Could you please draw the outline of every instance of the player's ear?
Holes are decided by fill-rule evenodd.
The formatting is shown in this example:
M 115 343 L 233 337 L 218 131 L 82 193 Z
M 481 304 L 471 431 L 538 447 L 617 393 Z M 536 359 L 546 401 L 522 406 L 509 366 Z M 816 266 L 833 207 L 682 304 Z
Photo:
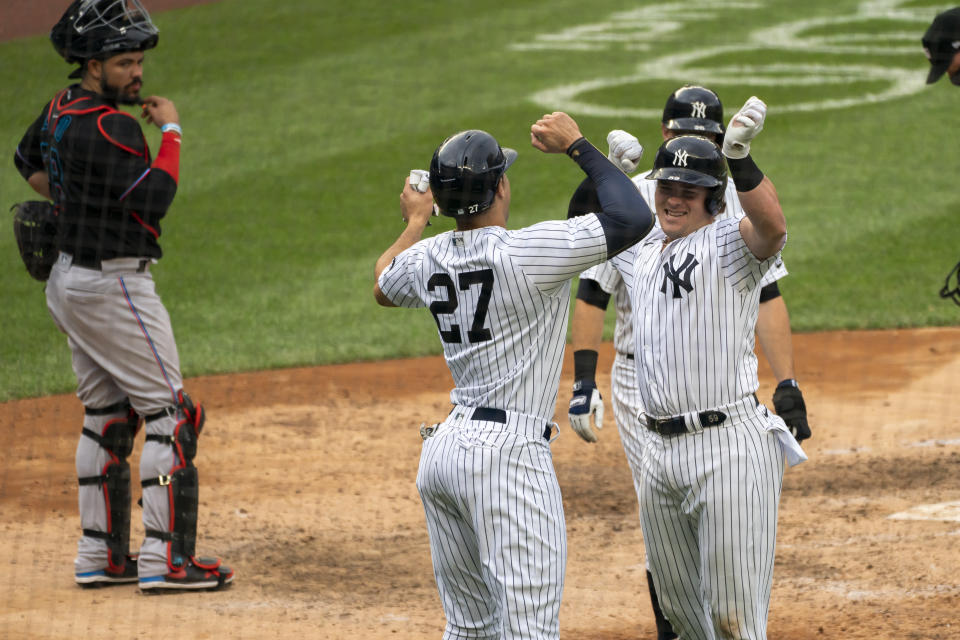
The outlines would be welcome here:
M 496 197 L 501 199 L 507 197 L 509 194 L 509 180 L 506 174 L 504 174 L 498 183 Z
M 99 80 L 102 76 L 103 61 L 94 58 L 92 58 L 85 62 L 85 75 L 88 75 L 94 79 Z

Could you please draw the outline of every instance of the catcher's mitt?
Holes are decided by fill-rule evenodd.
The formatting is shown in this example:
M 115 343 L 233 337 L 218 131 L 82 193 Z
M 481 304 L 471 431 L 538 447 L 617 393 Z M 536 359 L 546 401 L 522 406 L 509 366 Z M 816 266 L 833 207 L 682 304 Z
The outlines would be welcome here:
M 48 279 L 53 263 L 57 260 L 56 239 L 57 225 L 53 205 L 46 201 L 27 201 L 12 205 L 14 232 L 21 257 L 30 275 L 37 280 L 44 281 Z

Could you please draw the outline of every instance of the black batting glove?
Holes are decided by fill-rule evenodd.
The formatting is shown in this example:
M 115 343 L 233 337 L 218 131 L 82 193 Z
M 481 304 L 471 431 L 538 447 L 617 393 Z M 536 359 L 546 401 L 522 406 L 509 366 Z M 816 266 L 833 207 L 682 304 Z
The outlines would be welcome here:
M 773 401 L 776 413 L 782 418 L 798 442 L 802 441 L 811 437 L 811 431 L 808 424 L 805 404 L 802 394 L 795 380 L 783 380 L 777 387 L 773 396 Z

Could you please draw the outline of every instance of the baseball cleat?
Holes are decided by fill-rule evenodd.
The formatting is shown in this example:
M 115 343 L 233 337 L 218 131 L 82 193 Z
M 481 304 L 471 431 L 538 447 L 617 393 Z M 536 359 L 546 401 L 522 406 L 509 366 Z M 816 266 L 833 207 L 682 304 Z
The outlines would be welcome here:
M 137 560 L 136 556 L 127 556 L 127 560 L 122 571 L 118 572 L 111 571 L 109 568 L 92 571 L 75 573 L 75 581 L 81 588 L 95 588 L 118 584 L 133 583 L 138 581 Z
M 164 575 L 139 578 L 139 588 L 144 591 L 167 590 L 218 590 L 228 585 L 233 581 L 234 575 L 233 570 L 222 564 L 219 558 L 191 558 L 184 566 L 175 571 Z

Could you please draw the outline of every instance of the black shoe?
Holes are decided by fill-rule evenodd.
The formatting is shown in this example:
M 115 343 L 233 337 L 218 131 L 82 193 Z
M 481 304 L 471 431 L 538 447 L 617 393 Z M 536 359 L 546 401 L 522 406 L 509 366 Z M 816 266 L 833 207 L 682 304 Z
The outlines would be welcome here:
M 104 569 L 92 571 L 75 573 L 75 580 L 77 584 L 83 588 L 95 588 L 112 585 L 138 582 L 137 555 L 128 555 L 123 567 L 120 571 L 115 571 L 108 567 Z
M 219 558 L 198 558 L 192 557 L 184 566 L 175 571 L 164 575 L 145 577 L 139 579 L 140 590 L 218 590 L 230 584 L 235 576 L 233 570 L 222 564 Z

